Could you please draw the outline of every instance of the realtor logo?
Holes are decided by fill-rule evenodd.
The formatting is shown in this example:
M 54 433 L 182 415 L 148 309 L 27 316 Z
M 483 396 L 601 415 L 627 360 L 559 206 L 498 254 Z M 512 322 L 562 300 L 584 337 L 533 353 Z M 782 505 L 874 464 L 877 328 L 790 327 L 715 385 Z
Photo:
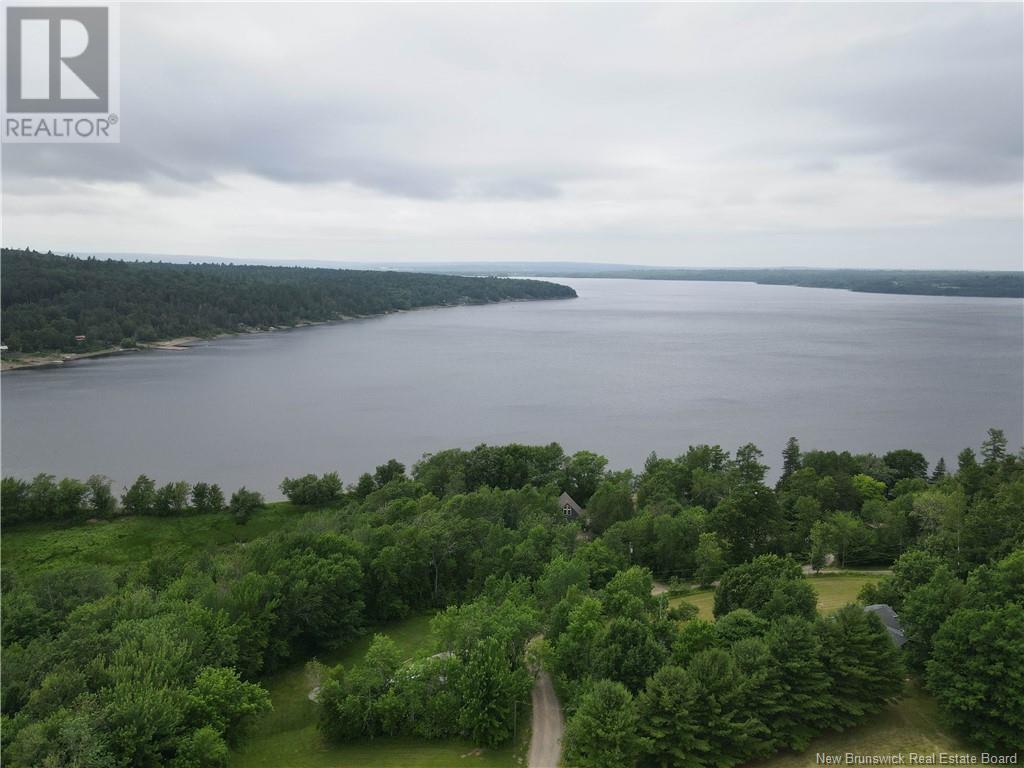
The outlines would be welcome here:
M 58 7 L 50 5 L 21 5 L 5 7 L 6 74 L 4 84 L 3 141 L 8 142 L 113 142 L 119 141 L 119 117 L 116 111 L 119 94 L 117 7 L 107 6 Z

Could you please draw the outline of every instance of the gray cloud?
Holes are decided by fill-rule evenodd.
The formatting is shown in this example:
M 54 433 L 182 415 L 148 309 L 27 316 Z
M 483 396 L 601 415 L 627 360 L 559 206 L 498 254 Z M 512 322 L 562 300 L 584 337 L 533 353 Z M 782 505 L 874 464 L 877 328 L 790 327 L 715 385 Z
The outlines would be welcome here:
M 1001 184 L 1020 181 L 1024 172 L 1024 83 L 1021 72 L 1024 5 L 980 8 L 951 24 L 930 24 L 857 47 L 821 66 L 809 89 L 820 106 L 839 117 L 858 138 L 831 145 L 838 152 L 878 154 L 888 158 L 900 171 L 923 181 L 975 184 Z
M 623 245 L 631 238 L 656 245 L 665 261 L 681 260 L 667 244 L 701 231 L 701 254 L 746 232 L 783 231 L 800 257 L 799 231 L 815 232 L 815 240 L 899 228 L 910 234 L 871 241 L 934 254 L 932 232 L 956 222 L 986 241 L 1003 265 L 1018 258 L 1005 227 L 1020 217 L 1022 153 L 1022 8 L 1018 5 L 427 5 L 128 4 L 122 8 L 122 141 L 116 145 L 5 145 L 3 154 L 5 237 L 60 239 L 52 248 L 244 254 L 306 239 L 310 248 L 386 240 L 402 252 L 471 248 L 466 258 L 479 258 L 482 239 L 540 251 L 539 242 L 573 243 L 583 253 L 619 249 L 622 260 L 651 261 Z M 783 263 L 778 245 L 765 259 Z

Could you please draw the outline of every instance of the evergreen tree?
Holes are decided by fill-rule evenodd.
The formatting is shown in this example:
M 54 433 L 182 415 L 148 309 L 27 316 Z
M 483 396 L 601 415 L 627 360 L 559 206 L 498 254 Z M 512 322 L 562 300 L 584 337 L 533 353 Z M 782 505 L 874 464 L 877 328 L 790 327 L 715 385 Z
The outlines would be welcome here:
M 818 621 L 817 628 L 822 645 L 823 660 L 831 678 L 831 699 L 830 726 L 844 728 L 859 722 L 866 715 L 878 711 L 887 703 L 898 697 L 901 691 L 903 672 L 899 652 L 879 618 L 874 614 L 866 613 L 859 605 L 849 604 L 828 617 Z
M 568 721 L 565 733 L 565 763 L 576 768 L 627 768 L 634 765 L 644 744 L 638 730 L 638 718 L 636 704 L 629 691 L 620 683 L 607 680 L 599 680 L 583 693 L 576 711 Z
M 721 649 L 713 649 L 697 654 L 686 669 L 692 681 L 694 696 L 693 714 L 699 737 L 694 746 L 694 764 L 714 768 L 728 768 L 741 762 L 751 749 L 758 723 L 745 712 L 742 700 L 742 682 L 731 654 Z
M 934 655 L 927 665 L 927 682 L 929 690 L 936 696 L 942 709 L 954 724 L 987 749 L 1024 750 L 1024 605 L 1008 603 L 1001 607 L 980 609 L 970 608 L 958 610 L 941 627 L 934 640 Z
M 803 750 L 816 733 L 831 724 L 829 715 L 832 705 L 830 697 L 831 680 L 822 662 L 820 642 L 811 623 L 798 617 L 788 616 L 776 621 L 765 635 L 765 640 L 772 656 L 777 664 L 777 684 L 783 693 L 784 708 L 771 718 L 770 731 L 780 743 L 794 750 Z
M 982 443 L 981 452 L 986 466 L 991 466 L 1000 462 L 1006 457 L 1008 441 L 1003 430 L 995 428 L 989 428 L 986 440 Z
M 947 473 L 944 457 L 940 457 L 934 468 L 931 478 L 931 482 L 935 483 L 939 482 L 945 478 Z
M 797 437 L 790 437 L 783 452 L 783 467 L 779 482 L 780 485 L 791 475 L 802 467 L 802 462 L 801 451 Z
M 665 665 L 647 680 L 646 688 L 636 697 L 640 732 L 644 739 L 643 752 L 651 764 L 663 768 L 685 765 L 691 762 L 700 734 L 692 713 L 697 700 L 692 677 L 681 666 Z
M 779 679 L 778 665 L 763 638 L 751 636 L 732 643 L 731 650 L 740 680 L 741 715 L 750 721 L 752 739 L 745 758 L 768 756 L 779 748 L 779 742 L 771 730 L 771 724 L 785 708 L 784 693 L 778 683 Z M 723 622 L 736 615 L 738 611 L 723 618 Z

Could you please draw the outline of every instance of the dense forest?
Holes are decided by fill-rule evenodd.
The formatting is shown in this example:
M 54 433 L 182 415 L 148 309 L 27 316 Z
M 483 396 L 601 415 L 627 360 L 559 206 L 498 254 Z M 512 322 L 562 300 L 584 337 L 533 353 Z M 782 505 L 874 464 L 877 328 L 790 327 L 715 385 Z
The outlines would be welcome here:
M 858 292 L 894 294 L 950 296 L 1024 298 L 1024 271 L 885 270 L 871 269 L 758 268 L 750 269 L 681 269 L 646 267 L 636 268 L 615 266 L 602 269 L 546 268 L 539 266 L 522 270 L 502 270 L 502 274 L 526 274 L 545 277 L 578 277 L 727 282 L 750 282 L 771 285 L 842 289 Z
M 642 472 L 614 471 L 594 452 L 564 453 L 557 444 L 445 450 L 425 457 L 409 470 L 394 459 L 345 485 L 335 473 L 283 479 L 286 502 L 266 506 L 259 495 L 240 488 L 229 496 L 210 483 L 137 481 L 117 498 L 106 479 L 4 478 L 2 748 L 5 766 L 222 766 L 271 703 L 261 681 L 273 670 L 352 640 L 387 621 L 429 611 L 435 644 L 430 653 L 405 661 L 387 637 L 376 637 L 362 663 L 318 669 L 317 703 L 323 737 L 340 742 L 393 734 L 424 739 L 468 738 L 483 746 L 509 741 L 537 668 L 549 669 L 567 715 L 564 763 L 585 768 L 638 765 L 725 768 L 784 749 L 801 749 L 816 732 L 846 729 L 900 696 L 906 671 L 922 682 L 960 732 L 985 750 L 1021 750 L 1024 740 L 1024 457 L 1011 453 L 1000 430 L 991 430 L 979 452 L 966 448 L 949 468 L 906 448 L 879 455 L 807 450 L 790 439 L 780 480 L 769 486 L 757 447 L 693 446 L 675 459 L 651 455 Z M 58 537 L 151 519 L 165 526 L 190 517 L 221 518 L 240 532 L 275 516 L 273 528 L 243 542 L 212 547 L 158 549 L 100 564 L 75 558 Z M 800 564 L 819 569 L 832 560 L 891 566 L 891 575 L 864 590 L 861 603 L 887 602 L 899 611 L 909 642 L 899 651 L 876 616 L 856 604 L 822 614 Z M 651 592 L 653 578 L 716 586 L 713 623 Z M 53 533 L 33 543 L 33 568 L 9 557 L 10 537 L 42 527 Z M 566 519 L 556 500 L 564 489 L 587 510 L 581 520 Z
M 182 264 L 86 259 L 5 248 L 2 252 L 2 341 L 12 352 L 81 352 L 167 339 L 288 326 L 430 306 L 489 303 L 498 301 L 567 298 L 576 296 L 572 288 L 534 280 L 393 272 L 213 264 Z

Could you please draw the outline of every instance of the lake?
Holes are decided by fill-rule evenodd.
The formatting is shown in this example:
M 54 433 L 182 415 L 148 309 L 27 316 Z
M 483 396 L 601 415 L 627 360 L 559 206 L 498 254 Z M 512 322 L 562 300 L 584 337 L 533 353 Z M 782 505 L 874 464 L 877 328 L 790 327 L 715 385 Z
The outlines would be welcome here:
M 279 499 L 278 483 L 286 476 L 338 470 L 347 483 L 393 456 L 409 465 L 427 451 L 480 444 L 560 442 L 568 452 L 588 448 L 608 456 L 614 468 L 641 468 L 647 455 L 678 456 L 692 443 L 717 443 L 729 449 L 754 441 L 776 469 L 788 435 L 799 436 L 802 447 L 878 452 L 909 446 L 954 468 L 960 449 L 979 445 L 991 425 L 1005 429 L 1013 451 L 1020 447 L 1024 428 L 1024 301 L 862 294 L 834 290 L 745 284 L 571 278 L 555 280 L 577 288 L 579 299 L 424 310 L 330 325 L 212 340 L 183 351 L 155 351 L 76 362 L 61 368 L 4 372 L 2 380 L 2 466 L 4 475 L 110 476 L 118 489 L 143 472 L 157 480 L 217 481 L 229 492 L 243 485 Z

